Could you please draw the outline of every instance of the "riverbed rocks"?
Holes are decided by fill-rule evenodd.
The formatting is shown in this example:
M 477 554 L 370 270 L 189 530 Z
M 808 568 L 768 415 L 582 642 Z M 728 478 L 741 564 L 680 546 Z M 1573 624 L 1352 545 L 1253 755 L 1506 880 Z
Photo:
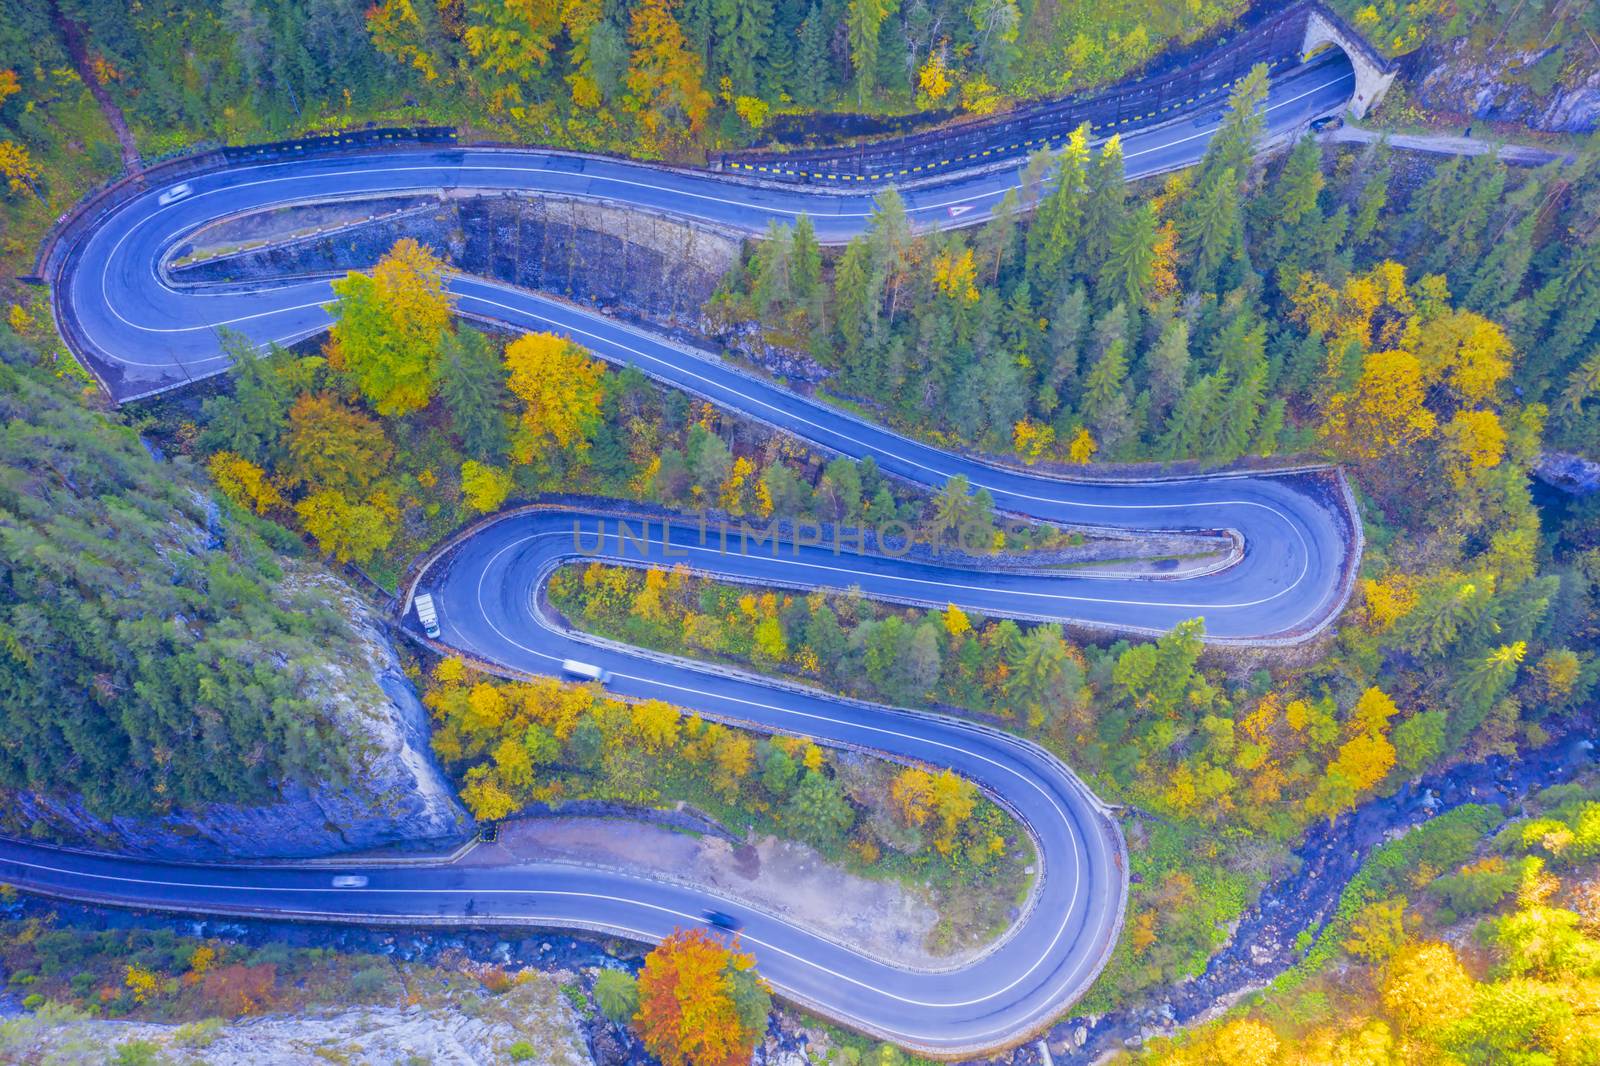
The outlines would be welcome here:
M 1573 453 L 1561 452 L 1545 452 L 1539 456 L 1533 467 L 1533 473 L 1540 480 L 1569 494 L 1582 496 L 1600 491 L 1600 463 Z

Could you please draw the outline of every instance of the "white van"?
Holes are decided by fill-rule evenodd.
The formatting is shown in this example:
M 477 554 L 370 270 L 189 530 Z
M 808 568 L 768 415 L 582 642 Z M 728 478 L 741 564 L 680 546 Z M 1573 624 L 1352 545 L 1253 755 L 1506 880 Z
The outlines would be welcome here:
M 418 593 L 414 600 L 415 611 L 424 631 L 429 638 L 438 639 L 441 634 L 435 605 L 430 593 Z
M 562 662 L 562 670 L 569 675 L 599 682 L 603 684 L 609 682 L 611 676 L 609 672 L 595 665 L 569 659 Z
M 165 206 L 188 196 L 194 191 L 190 183 L 184 182 L 173 186 L 158 195 L 158 204 Z

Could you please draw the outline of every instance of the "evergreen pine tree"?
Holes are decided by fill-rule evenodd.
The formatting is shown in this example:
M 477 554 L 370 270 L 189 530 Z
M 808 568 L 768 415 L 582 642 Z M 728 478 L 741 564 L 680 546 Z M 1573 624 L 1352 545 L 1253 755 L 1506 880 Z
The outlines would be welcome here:
M 1084 235 L 1085 201 L 1087 188 L 1088 128 L 1087 123 L 1073 132 L 1057 159 L 1053 184 L 1037 210 L 1027 235 L 1026 266 L 1028 278 L 1035 292 L 1040 294 L 1055 293 L 1068 274 L 1080 250 Z

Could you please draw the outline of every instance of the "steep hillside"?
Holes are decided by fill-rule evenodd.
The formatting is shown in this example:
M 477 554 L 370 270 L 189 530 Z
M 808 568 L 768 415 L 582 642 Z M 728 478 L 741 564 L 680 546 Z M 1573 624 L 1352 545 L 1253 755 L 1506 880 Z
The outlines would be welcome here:
M 12 339 L 0 352 L 0 653 L 0 787 L 16 794 L 9 827 L 186 854 L 296 854 L 405 839 L 454 836 L 463 817 L 425 754 L 426 718 L 367 607 L 339 579 L 293 557 L 293 542 L 214 500 L 188 465 L 157 461 L 128 428 L 89 409 L 32 366 L 38 356 Z

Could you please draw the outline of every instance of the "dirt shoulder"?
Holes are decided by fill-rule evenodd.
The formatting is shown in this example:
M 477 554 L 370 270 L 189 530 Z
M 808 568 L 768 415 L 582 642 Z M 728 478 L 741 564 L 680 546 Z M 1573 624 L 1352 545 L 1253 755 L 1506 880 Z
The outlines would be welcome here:
M 688 884 L 731 897 L 779 915 L 866 954 L 913 969 L 951 968 L 984 953 L 982 947 L 945 955 L 933 954 L 926 946 L 941 917 L 926 895 L 895 881 L 864 879 L 831 864 L 806 845 L 769 836 L 738 844 L 710 835 L 697 836 L 626 819 L 585 816 L 559 816 L 507 821 L 501 825 L 497 843 L 481 845 L 460 860 L 462 865 L 504 865 L 545 861 L 574 862 Z

